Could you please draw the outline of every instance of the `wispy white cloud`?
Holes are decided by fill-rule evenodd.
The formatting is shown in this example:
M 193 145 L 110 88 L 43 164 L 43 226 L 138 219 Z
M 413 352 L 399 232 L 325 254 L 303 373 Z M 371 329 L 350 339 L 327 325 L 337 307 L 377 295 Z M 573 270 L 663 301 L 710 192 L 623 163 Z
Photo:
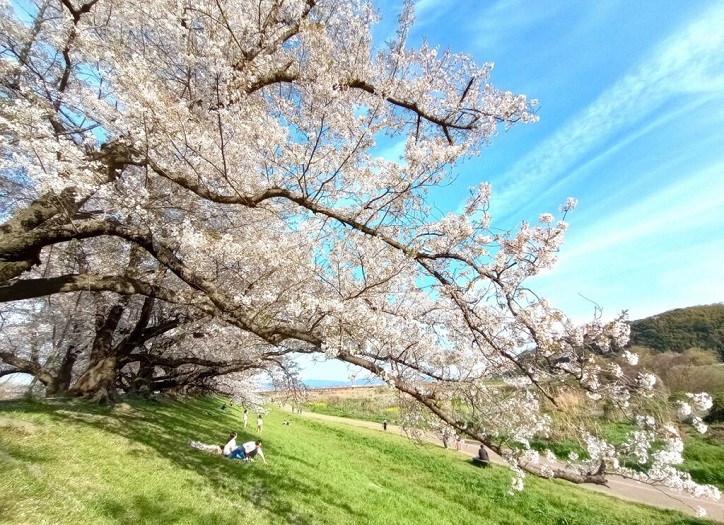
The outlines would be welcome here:
M 627 208 L 615 209 L 584 230 L 573 229 L 570 241 L 563 246 L 557 266 L 530 282 L 536 291 L 552 299 L 553 303 L 581 322 L 590 317 L 594 307 L 584 296 L 601 305 L 608 317 L 623 309 L 630 309 L 633 318 L 640 318 L 677 307 L 724 301 L 724 282 L 721 278 L 722 245 L 720 232 L 724 230 L 724 193 L 721 182 L 724 171 L 724 160 L 717 164 L 689 174 L 675 184 L 650 193 Z
M 450 4 L 449 0 L 416 0 L 414 4 L 414 9 L 417 26 L 423 26 L 437 19 L 446 10 L 450 9 Z
M 557 178 L 548 182 L 545 188 L 526 200 L 530 209 L 540 212 L 545 211 L 555 212 L 550 203 L 561 204 L 563 199 L 568 196 L 581 197 L 575 193 L 571 193 L 571 186 L 611 169 L 611 165 L 618 157 L 626 155 L 627 148 L 636 148 L 636 143 L 646 137 L 660 132 L 667 133 L 670 129 L 697 112 L 708 112 L 712 119 L 724 123 L 724 109 L 717 113 L 706 109 L 711 103 L 711 98 L 698 98 L 687 104 L 682 104 L 662 113 L 620 136 L 605 147 L 594 150 L 587 156 L 566 172 L 566 177 Z M 674 166 L 683 166 L 695 159 L 699 151 L 689 148 L 680 150 L 677 155 L 668 152 L 665 162 L 649 165 L 645 174 L 639 174 L 640 178 L 645 178 L 652 181 L 661 181 L 666 179 L 666 173 Z M 596 197 L 599 202 L 615 197 L 616 188 L 608 188 L 607 194 Z M 464 208 L 465 201 L 460 201 L 457 212 L 460 214 Z M 707 147 L 707 140 L 699 140 L 700 147 Z M 724 148 L 724 135 L 719 142 Z M 724 149 L 720 157 L 724 158 Z M 724 182 L 722 182 L 722 191 L 724 191 Z M 561 202 L 554 201 L 557 197 Z M 624 188 L 617 191 L 626 191 Z
M 423 14 L 440 8 L 448 4 L 448 0 L 417 0 L 414 5 L 416 14 Z
M 721 243 L 719 239 L 700 239 L 682 246 L 677 241 L 681 239 L 672 235 L 665 244 L 661 244 L 657 250 L 636 251 L 636 244 L 620 242 L 617 250 L 609 252 L 593 252 L 575 259 L 564 250 L 561 263 L 551 271 L 530 280 L 529 285 L 539 294 L 548 298 L 554 305 L 579 322 L 590 320 L 594 312 L 594 303 L 602 308 L 605 318 L 609 319 L 622 310 L 628 310 L 632 319 L 638 319 L 676 308 L 721 302 L 724 297 L 724 282 L 721 278 Z
M 517 162 L 496 184 L 497 194 L 492 209 L 512 210 L 523 195 L 540 193 L 541 189 L 549 186 L 563 177 L 611 137 L 648 117 L 673 97 L 685 94 L 694 94 L 705 97 L 708 93 L 720 96 L 724 88 L 724 6 L 717 6 L 679 33 L 672 36 L 659 45 L 648 59 L 606 91 L 591 105 L 562 126 L 559 131 Z
M 573 261 L 592 253 L 603 254 L 615 250 L 617 246 L 640 244 L 646 245 L 655 244 L 657 249 L 662 249 L 660 242 L 662 237 L 670 239 L 672 246 L 681 246 L 684 241 L 681 236 L 687 232 L 708 229 L 724 229 L 724 191 L 720 191 L 724 174 L 724 161 L 700 171 L 689 174 L 677 183 L 650 193 L 627 208 L 618 210 L 603 218 L 593 227 L 585 229 L 586 240 L 566 251 L 566 260 Z
M 510 35 L 517 34 L 538 26 L 547 20 L 556 16 L 563 6 L 556 7 L 549 4 L 542 6 L 526 0 L 497 0 L 493 2 L 481 4 L 481 8 L 472 22 L 474 26 L 474 46 L 480 49 L 499 49 Z

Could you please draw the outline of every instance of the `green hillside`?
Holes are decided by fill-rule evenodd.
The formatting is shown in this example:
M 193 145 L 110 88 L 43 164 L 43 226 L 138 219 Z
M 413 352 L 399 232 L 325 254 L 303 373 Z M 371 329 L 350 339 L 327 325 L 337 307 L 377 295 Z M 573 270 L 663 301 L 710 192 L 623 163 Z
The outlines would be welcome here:
M 255 436 L 243 432 L 239 408 L 221 413 L 218 400 L 208 399 L 202 401 L 123 404 L 110 411 L 83 403 L 2 402 L 0 410 L 0 522 L 10 524 L 297 524 L 507 524 L 684 524 L 707 523 L 675 512 L 659 510 L 610 498 L 568 484 L 528 478 L 525 492 L 509 497 L 510 472 L 503 468 L 478 469 L 456 453 L 429 445 L 417 445 L 401 437 L 377 431 L 317 422 L 274 409 L 266 418 L 263 443 L 269 463 L 232 461 L 188 448 L 190 438 L 218 444 L 232 428 L 240 431 L 239 442 Z M 281 425 L 282 419 L 289 419 L 290 426 Z
M 724 360 L 724 303 L 676 309 L 643 319 L 630 322 L 631 332 L 630 346 L 644 346 L 659 351 L 683 352 L 691 348 L 699 348 L 713 350 L 719 353 L 720 357 Z

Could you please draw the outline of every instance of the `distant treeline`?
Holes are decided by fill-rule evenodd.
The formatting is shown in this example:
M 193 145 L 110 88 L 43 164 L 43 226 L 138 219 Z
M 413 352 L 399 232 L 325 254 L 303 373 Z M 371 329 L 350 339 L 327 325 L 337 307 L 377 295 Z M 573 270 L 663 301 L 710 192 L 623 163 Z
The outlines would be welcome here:
M 680 353 L 692 348 L 715 350 L 724 361 L 724 304 L 720 303 L 703 306 L 697 306 L 672 310 L 647 318 L 630 322 L 631 336 L 629 346 L 645 346 L 657 351 L 664 352 L 668 351 Z

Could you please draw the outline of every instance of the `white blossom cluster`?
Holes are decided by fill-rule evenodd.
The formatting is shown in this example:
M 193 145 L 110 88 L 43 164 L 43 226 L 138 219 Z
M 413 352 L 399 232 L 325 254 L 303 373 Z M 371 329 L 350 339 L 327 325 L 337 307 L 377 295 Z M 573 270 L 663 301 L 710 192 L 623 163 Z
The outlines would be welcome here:
M 703 422 L 702 417 L 710 410 L 713 405 L 713 400 L 709 394 L 704 392 L 700 393 L 686 393 L 688 401 L 680 400 L 676 402 L 676 415 L 680 421 L 690 423 L 699 433 L 703 434 L 707 432 L 708 426 Z

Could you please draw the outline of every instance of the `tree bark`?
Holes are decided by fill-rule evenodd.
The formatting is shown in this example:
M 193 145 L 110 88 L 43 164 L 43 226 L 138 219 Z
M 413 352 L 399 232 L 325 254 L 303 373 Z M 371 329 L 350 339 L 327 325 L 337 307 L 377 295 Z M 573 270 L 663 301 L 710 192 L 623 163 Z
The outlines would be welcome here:
M 84 372 L 69 392 L 72 395 L 80 397 L 86 397 L 94 399 L 100 395 L 100 401 L 108 399 L 112 401 L 118 401 L 118 395 L 116 392 L 116 383 L 119 371 L 118 368 L 118 361 L 116 355 L 108 355 L 100 358 L 91 364 L 88 369 Z
M 13 373 L 26 373 L 34 377 L 44 385 L 47 385 L 53 381 L 53 375 L 36 361 L 22 358 L 17 356 L 10 352 L 0 351 L 0 360 L 14 367 Z
M 46 385 L 46 396 L 59 396 L 66 395 L 70 389 L 72 378 L 72 370 L 78 356 L 78 351 L 73 345 L 67 350 L 62 362 L 57 373 L 53 378 L 51 382 Z
M 118 397 L 116 393 L 116 382 L 119 372 L 119 362 L 116 350 L 112 345 L 113 334 L 117 327 L 129 297 L 122 297 L 119 301 L 110 308 L 105 314 L 99 301 L 96 317 L 96 332 L 90 357 L 90 363 L 87 369 L 80 377 L 69 393 L 73 395 L 93 398 L 100 393 L 105 392 L 102 397 L 114 400 Z

